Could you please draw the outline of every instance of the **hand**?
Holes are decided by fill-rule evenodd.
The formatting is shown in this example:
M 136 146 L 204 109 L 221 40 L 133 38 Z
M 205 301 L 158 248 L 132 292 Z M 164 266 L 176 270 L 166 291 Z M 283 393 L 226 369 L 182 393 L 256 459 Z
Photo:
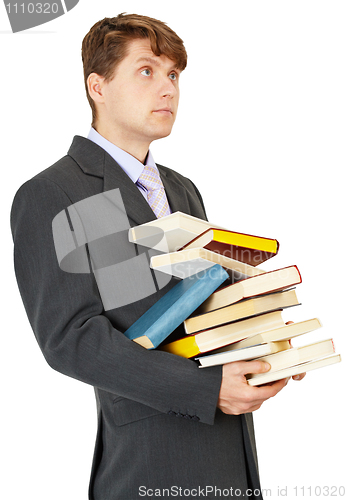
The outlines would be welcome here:
M 274 396 L 285 387 L 289 379 L 283 379 L 270 384 L 258 387 L 250 386 L 247 382 L 245 375 L 250 373 L 254 374 L 267 372 L 270 368 L 270 364 L 260 361 L 242 361 L 238 362 L 234 362 L 223 365 L 222 380 L 217 406 L 226 414 L 230 414 L 237 415 L 254 411 L 260 408 L 263 402 Z

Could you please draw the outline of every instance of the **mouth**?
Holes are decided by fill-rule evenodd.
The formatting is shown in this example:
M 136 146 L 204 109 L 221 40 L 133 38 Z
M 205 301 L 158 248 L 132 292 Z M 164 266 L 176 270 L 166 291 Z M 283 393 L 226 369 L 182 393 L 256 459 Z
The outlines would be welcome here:
M 162 109 L 155 110 L 152 112 L 164 115 L 169 116 L 173 115 L 173 113 L 171 109 L 169 108 L 160 108 Z

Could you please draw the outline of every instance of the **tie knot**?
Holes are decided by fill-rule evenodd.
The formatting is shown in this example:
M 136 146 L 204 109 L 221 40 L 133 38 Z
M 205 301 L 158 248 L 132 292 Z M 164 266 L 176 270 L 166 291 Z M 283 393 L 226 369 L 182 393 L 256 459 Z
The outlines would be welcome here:
M 143 170 L 139 178 L 138 179 L 138 183 L 140 184 L 148 190 L 151 191 L 163 188 L 163 185 L 160 178 L 158 170 L 152 166 L 146 165 Z

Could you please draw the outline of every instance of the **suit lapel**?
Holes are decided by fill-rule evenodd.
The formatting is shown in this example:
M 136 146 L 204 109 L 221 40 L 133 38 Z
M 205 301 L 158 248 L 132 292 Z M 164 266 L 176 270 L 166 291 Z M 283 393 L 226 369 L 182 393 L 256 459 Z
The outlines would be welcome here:
M 124 171 L 108 153 L 99 146 L 91 141 L 80 136 L 76 136 L 73 141 L 68 153 L 76 162 L 85 174 L 98 177 L 103 178 L 103 191 L 107 191 L 119 188 L 129 221 L 131 226 L 138 225 L 156 219 L 155 215 L 141 193 Z
M 169 178 L 167 174 L 164 169 L 163 170 L 159 164 L 158 166 L 159 172 L 166 192 L 170 208 L 172 212 L 180 211 L 189 214 L 190 212 L 190 208 L 186 191 L 184 188 L 173 179 Z
M 128 218 L 131 225 L 139 225 L 155 219 L 157 218 L 143 196 L 137 187 L 119 165 L 106 153 L 105 157 L 104 180 L 104 191 L 108 191 L 119 187 Z

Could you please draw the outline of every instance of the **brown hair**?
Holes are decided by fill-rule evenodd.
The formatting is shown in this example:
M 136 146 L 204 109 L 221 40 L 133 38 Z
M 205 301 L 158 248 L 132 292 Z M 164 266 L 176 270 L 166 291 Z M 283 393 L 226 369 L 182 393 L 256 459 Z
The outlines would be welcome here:
M 112 18 L 106 18 L 96 23 L 85 37 L 82 43 L 82 57 L 84 72 L 84 78 L 88 101 L 92 109 L 93 120 L 91 125 L 94 125 L 97 117 L 95 104 L 88 91 L 87 82 L 88 76 L 94 72 L 108 80 L 112 79 L 116 66 L 127 56 L 127 49 L 129 41 L 140 38 L 149 38 L 153 53 L 158 56 L 163 55 L 176 62 L 178 69 L 182 71 L 185 69 L 187 62 L 187 54 L 181 38 L 163 22 L 149 17 L 133 14 L 120 14 L 116 17 Z

